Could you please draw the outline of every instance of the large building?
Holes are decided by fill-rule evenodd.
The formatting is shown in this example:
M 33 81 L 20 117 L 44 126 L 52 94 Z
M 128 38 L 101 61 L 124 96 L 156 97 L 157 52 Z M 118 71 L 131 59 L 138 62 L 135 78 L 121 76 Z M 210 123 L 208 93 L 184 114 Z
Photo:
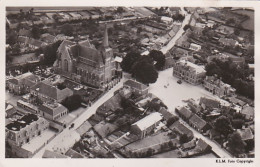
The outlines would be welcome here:
M 7 142 L 11 145 L 19 146 L 20 147 L 24 144 L 30 142 L 33 138 L 42 134 L 42 132 L 48 128 L 49 124 L 45 119 L 34 114 L 29 114 L 25 115 L 21 118 L 6 125 L 6 131 L 7 135 L 6 136 Z
M 125 81 L 123 85 L 125 89 L 129 89 L 130 91 L 131 92 L 138 96 L 140 96 L 148 94 L 148 86 L 145 85 L 137 81 L 130 79 L 126 81 L 126 83 Z
M 113 80 L 116 76 L 116 72 L 114 59 L 113 52 L 112 48 L 109 47 L 108 40 L 108 36 L 107 29 L 105 29 L 105 33 L 103 43 L 97 50 L 88 40 L 74 43 L 66 40 L 62 42 L 57 51 L 57 59 L 54 64 L 54 68 L 57 73 L 64 75 L 78 82 L 80 82 L 98 87 L 100 87 L 108 83 Z
M 203 80 L 206 74 L 206 72 L 203 67 L 197 65 L 185 60 L 181 60 L 177 62 L 176 62 L 173 67 L 173 75 L 187 82 L 195 85 L 200 84 Z
M 204 78 L 204 82 L 203 87 L 204 85 L 205 89 L 218 96 L 221 97 L 234 95 L 235 93 L 235 89 L 230 86 L 230 85 L 225 83 L 213 76 L 206 76 L 205 80 Z
M 40 81 L 40 78 L 31 73 L 32 72 L 28 72 L 21 75 L 17 76 L 14 78 L 7 80 L 6 84 L 9 91 L 15 94 L 17 94 L 21 95 L 29 92 L 31 87 L 33 86 Z
M 131 131 L 135 134 L 139 136 L 139 138 L 143 138 L 152 131 L 155 127 L 159 125 L 160 122 L 163 118 L 162 114 L 157 112 L 154 112 L 142 119 L 133 124 L 132 123 Z

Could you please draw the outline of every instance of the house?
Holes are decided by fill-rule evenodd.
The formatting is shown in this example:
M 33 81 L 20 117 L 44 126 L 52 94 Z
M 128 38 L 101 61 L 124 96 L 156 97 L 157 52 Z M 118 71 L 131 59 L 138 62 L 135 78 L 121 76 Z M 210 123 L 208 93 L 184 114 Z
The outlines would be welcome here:
M 169 25 L 173 23 L 173 19 L 170 17 L 165 16 L 161 16 L 161 21 Z
M 191 126 L 195 129 L 200 132 L 206 132 L 209 128 L 209 126 L 206 121 L 201 118 L 196 114 L 194 114 L 189 120 L 189 122 L 190 126 Z
M 41 40 L 46 43 L 49 44 L 51 44 L 55 42 L 55 36 L 52 35 L 48 33 L 43 34 L 41 36 Z
M 6 81 L 7 83 L 6 85 L 10 92 L 14 93 L 15 94 L 21 95 L 29 92 L 31 87 L 38 83 L 40 80 L 40 78 L 39 77 L 35 75 L 30 72 L 28 72 L 21 75 L 15 77 Z
M 145 85 L 137 81 L 130 79 L 126 81 L 123 84 L 124 89 L 128 89 L 133 93 L 136 95 L 140 96 L 145 95 L 149 94 L 148 93 L 148 86 Z
M 222 81 L 220 80 L 222 79 L 218 79 L 214 76 L 206 76 L 206 79 L 205 77 L 203 85 L 205 89 L 209 91 L 215 95 L 219 96 L 220 97 L 231 96 L 235 94 L 236 89 L 232 88 L 231 85 L 227 84 Z
M 204 140 L 200 139 L 197 141 L 196 149 L 200 150 L 199 151 L 199 152 L 204 153 L 210 151 L 212 149 L 210 145 L 207 144 Z
M 188 107 L 184 106 L 185 107 L 181 107 L 178 111 L 177 109 L 176 111 L 183 120 L 188 121 L 191 117 L 193 114 L 192 112 Z
M 132 124 L 131 128 L 131 132 L 137 135 L 138 135 L 138 137 L 142 139 L 143 138 L 153 130 L 154 130 L 155 127 L 159 125 L 160 122 L 163 118 L 162 114 L 157 112 L 155 112 L 138 121 L 133 124 Z
M 8 118 L 12 117 L 13 114 L 17 112 L 17 111 L 14 107 L 14 106 L 8 103 L 6 103 L 5 112 L 5 117 Z
M 182 143 L 182 147 L 181 147 L 183 151 L 188 150 L 195 148 L 196 144 L 196 141 L 194 140 L 191 141 L 183 144 Z
M 31 141 L 34 138 L 42 134 L 42 132 L 48 128 L 49 127 L 49 123 L 44 118 L 37 116 L 39 115 L 31 114 L 32 113 L 24 115 L 22 118 L 21 118 L 14 121 L 6 125 L 7 141 L 11 146 L 13 145 L 21 147 L 22 145 L 27 143 Z
M 241 114 L 243 114 L 247 120 L 253 120 L 254 118 L 254 112 L 255 112 L 253 107 L 249 106 L 244 106 L 241 111 Z
M 68 88 L 59 89 L 58 87 L 54 86 L 53 86 L 47 82 L 43 81 L 42 81 L 31 87 L 30 94 L 31 94 L 42 102 L 56 102 L 60 103 L 61 102 L 66 98 L 72 95 L 73 95 L 73 91 Z
M 220 38 L 219 40 L 219 44 L 220 43 L 225 46 L 229 46 L 234 47 L 238 45 L 239 44 L 238 41 L 234 40 L 235 39 L 224 38 Z
M 164 67 L 165 69 L 173 67 L 175 60 L 174 61 L 173 57 L 169 51 L 165 54 L 165 63 Z
M 55 72 L 68 77 L 78 82 L 88 84 L 96 87 L 100 87 L 104 86 L 112 81 L 116 77 L 115 72 L 116 72 L 113 51 L 108 42 L 108 37 L 107 28 L 105 28 L 104 38 L 101 46 L 97 49 L 88 40 L 74 43 L 69 41 L 63 41 L 59 47 L 57 51 L 57 59 L 54 64 L 54 68 Z
M 201 46 L 197 44 L 193 43 L 190 44 L 190 49 L 196 51 L 197 51 L 201 50 Z
M 27 45 L 32 49 L 38 49 L 39 48 L 47 45 L 47 43 L 43 42 L 42 41 L 31 38 L 29 39 L 28 40 Z
M 197 104 L 195 100 L 191 98 L 192 99 L 188 99 L 187 102 L 187 104 L 190 109 L 193 113 L 197 113 L 201 111 L 202 109 L 202 107 L 198 104 Z
M 206 72 L 203 67 L 199 66 L 188 61 L 182 60 L 180 60 L 176 62 L 173 67 L 173 76 L 175 76 L 191 84 L 195 85 L 200 84 L 203 80 L 206 74 Z
M 158 112 L 162 114 L 163 118 L 167 121 L 174 116 L 173 114 L 168 111 L 165 107 L 161 107 Z
M 68 114 L 68 109 L 62 105 L 58 103 L 43 103 L 43 104 L 39 106 L 39 114 L 46 118 L 46 119 L 53 120 L 57 120 L 63 117 Z
M 18 33 L 18 36 L 24 37 L 28 37 L 31 38 L 32 36 L 32 35 L 31 31 L 24 29 L 20 29 Z
M 206 109 L 210 109 L 219 108 L 220 106 L 220 102 L 216 100 L 207 98 L 206 97 L 202 97 L 201 96 L 200 101 L 199 103 L 201 107 L 205 110 Z
M 177 121 L 175 122 L 168 128 L 175 132 L 181 136 L 183 135 L 187 135 L 188 139 L 191 140 L 192 140 L 194 136 L 192 131 L 189 129 L 179 121 Z
M 86 158 L 81 154 L 72 149 L 70 149 L 64 154 L 67 156 L 73 158 Z

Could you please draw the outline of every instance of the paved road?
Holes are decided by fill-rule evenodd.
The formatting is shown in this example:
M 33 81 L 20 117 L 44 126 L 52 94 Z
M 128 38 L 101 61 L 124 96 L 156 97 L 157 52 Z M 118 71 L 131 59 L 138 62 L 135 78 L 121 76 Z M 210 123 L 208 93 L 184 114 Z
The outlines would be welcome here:
M 189 14 L 185 11 L 183 7 L 181 9 L 185 15 L 185 19 L 184 19 L 181 27 L 174 37 L 171 40 L 168 44 L 161 49 L 162 53 L 165 54 L 174 46 L 176 42 L 182 35 L 185 31 L 183 29 L 185 25 L 189 24 L 190 18 L 191 18 L 191 14 Z
M 73 121 L 74 125 L 74 128 L 71 129 L 67 128 L 65 129 L 60 133 L 49 143 L 44 147 L 36 154 L 32 157 L 35 158 L 41 158 L 45 150 L 53 150 L 53 148 L 55 148 L 59 146 L 65 146 L 67 145 L 68 147 L 73 145 L 74 144 L 77 137 L 76 137 L 72 135 L 71 137 L 71 134 L 75 134 L 75 129 L 76 129 L 90 117 L 96 112 L 97 108 L 113 96 L 113 93 L 117 90 L 122 87 L 123 83 L 123 79 L 115 86 L 103 96 L 84 112 L 83 114 Z

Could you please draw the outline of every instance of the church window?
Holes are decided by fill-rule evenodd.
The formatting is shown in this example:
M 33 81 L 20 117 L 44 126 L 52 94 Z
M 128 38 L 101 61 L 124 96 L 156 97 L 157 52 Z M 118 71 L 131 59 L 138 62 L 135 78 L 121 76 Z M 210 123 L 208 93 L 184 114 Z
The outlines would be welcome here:
M 68 69 L 68 60 L 66 58 L 64 61 L 64 69 L 67 73 Z

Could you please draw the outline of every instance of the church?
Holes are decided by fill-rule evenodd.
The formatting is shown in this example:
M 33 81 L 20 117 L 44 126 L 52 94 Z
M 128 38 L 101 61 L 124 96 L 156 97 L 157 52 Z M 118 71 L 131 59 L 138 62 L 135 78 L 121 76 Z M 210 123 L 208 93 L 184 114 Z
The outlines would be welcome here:
M 112 48 L 109 47 L 108 40 L 108 34 L 107 29 L 105 26 L 104 38 L 102 44 L 97 50 L 94 45 L 89 42 L 89 40 L 77 42 L 73 42 L 66 40 L 62 42 L 57 51 L 57 59 L 54 64 L 54 68 L 55 72 L 62 75 L 70 78 L 78 82 L 83 83 L 97 87 L 101 87 L 107 83 L 111 81 L 116 77 L 116 73 L 114 57 Z

